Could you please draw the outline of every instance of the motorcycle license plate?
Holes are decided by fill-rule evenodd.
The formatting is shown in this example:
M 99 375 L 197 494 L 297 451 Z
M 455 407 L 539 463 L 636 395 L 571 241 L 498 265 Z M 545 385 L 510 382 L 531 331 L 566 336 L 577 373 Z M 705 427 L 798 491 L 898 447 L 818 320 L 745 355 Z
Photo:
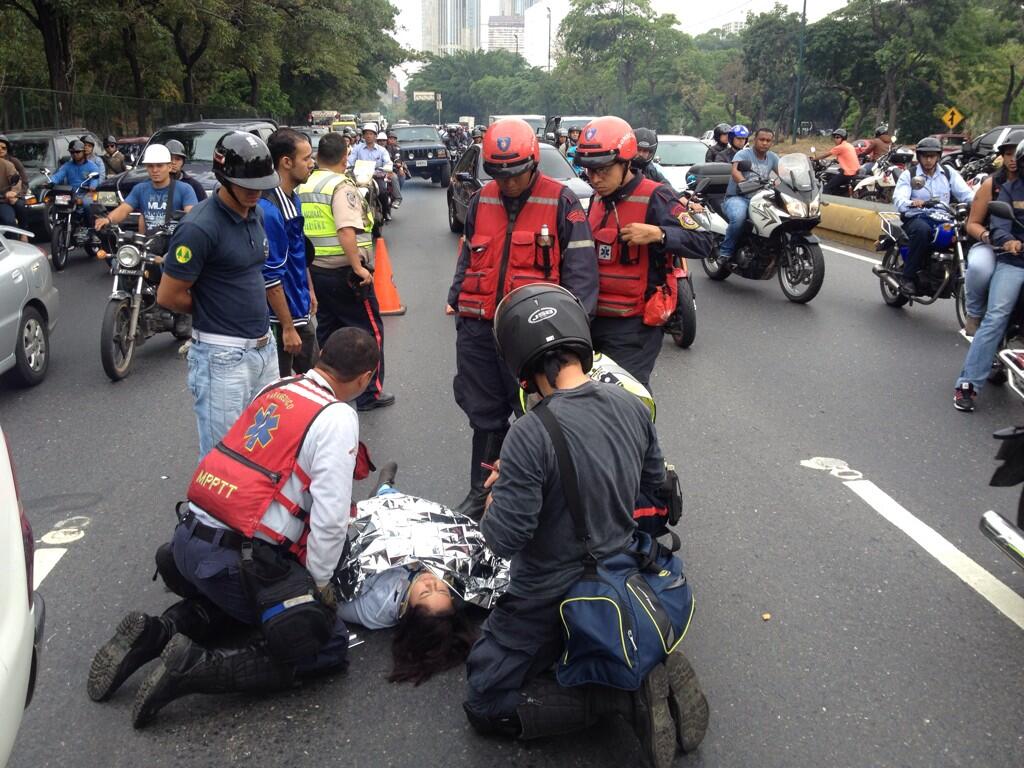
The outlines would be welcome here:
M 55 204 L 59 206 L 71 206 L 71 195 L 55 195 Z
M 424 167 L 428 166 L 428 161 L 426 160 L 416 160 L 415 163 L 416 167 Z

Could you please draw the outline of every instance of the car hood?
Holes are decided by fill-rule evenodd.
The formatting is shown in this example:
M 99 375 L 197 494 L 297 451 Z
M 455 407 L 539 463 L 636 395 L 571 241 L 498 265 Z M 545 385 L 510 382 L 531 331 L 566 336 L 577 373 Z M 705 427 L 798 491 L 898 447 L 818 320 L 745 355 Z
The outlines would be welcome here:
M 692 166 L 681 166 L 659 166 L 662 172 L 671 185 L 678 191 L 686 188 L 686 176 Z
M 560 180 L 562 184 L 566 186 L 575 193 L 578 198 L 582 200 L 591 198 L 594 193 L 592 187 L 580 178 L 576 177 Z
M 435 141 L 427 140 L 416 140 L 414 141 L 406 141 L 399 144 L 401 151 L 407 151 L 413 149 L 444 147 L 443 142 L 439 140 Z

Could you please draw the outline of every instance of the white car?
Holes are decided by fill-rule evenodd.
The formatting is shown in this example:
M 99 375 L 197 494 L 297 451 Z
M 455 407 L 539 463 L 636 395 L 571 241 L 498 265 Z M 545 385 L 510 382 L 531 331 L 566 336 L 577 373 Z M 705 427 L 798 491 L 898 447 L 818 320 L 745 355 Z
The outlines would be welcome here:
M 42 381 L 48 369 L 50 357 L 50 334 L 56 326 L 59 310 L 59 293 L 53 281 L 51 268 L 46 254 L 36 246 L 16 239 L 20 235 L 32 235 L 24 230 L 0 225 L 0 373 L 10 372 L 12 377 L 22 386 L 34 386 Z
M 45 618 L 45 603 L 33 589 L 34 540 L 32 530 L 22 507 L 7 442 L 5 437 L 0 443 L 0 570 L 3 587 L 0 591 L 0 765 L 6 764 L 13 746 L 24 710 L 29 705 L 34 691 Z
M 708 147 L 703 141 L 695 137 L 686 135 L 659 135 L 659 141 L 657 150 L 655 154 L 655 161 L 671 184 L 677 191 L 681 191 L 687 187 L 686 180 L 687 173 L 691 166 L 704 163 Z

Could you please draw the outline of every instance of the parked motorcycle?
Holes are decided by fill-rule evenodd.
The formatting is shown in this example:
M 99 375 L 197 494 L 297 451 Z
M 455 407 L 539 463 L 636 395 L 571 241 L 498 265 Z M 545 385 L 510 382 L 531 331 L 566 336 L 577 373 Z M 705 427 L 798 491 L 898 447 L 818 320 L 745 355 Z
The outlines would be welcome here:
M 712 280 L 724 280 L 732 273 L 748 279 L 768 280 L 777 274 L 781 289 L 790 302 L 803 303 L 811 301 L 819 292 L 824 280 L 825 264 L 819 240 L 811 231 L 820 222 L 821 188 L 815 179 L 811 162 L 805 154 L 793 153 L 780 158 L 778 171 L 767 178 L 752 177 L 738 185 L 741 193 L 755 192 L 750 200 L 746 225 L 738 244 L 734 263 L 727 265 L 716 250 L 714 257 L 702 261 L 703 268 Z M 719 244 L 724 238 L 728 224 L 723 205 L 731 164 L 709 163 L 691 167 L 688 176 L 698 200 L 706 206 L 704 212 L 693 216 L 706 230 L 716 234 Z M 738 163 L 739 171 L 750 171 L 749 161 Z
M 112 264 L 114 278 L 113 289 L 105 310 L 101 328 L 101 361 L 105 372 L 114 381 L 122 380 L 130 374 L 136 348 L 157 333 L 170 332 L 179 340 L 189 339 L 190 331 L 175 332 L 176 315 L 156 303 L 156 295 L 162 272 L 160 266 L 166 253 L 176 221 L 184 213 L 175 213 L 169 226 L 157 228 L 144 234 L 122 230 L 113 225 L 108 226 L 109 236 L 117 239 Z
M 688 348 L 694 343 L 696 332 L 696 310 L 695 293 L 686 258 L 672 253 L 673 264 L 669 279 L 676 280 L 677 300 L 676 308 L 672 316 L 663 327 L 664 332 L 670 335 L 677 346 L 681 348 Z
M 66 267 L 70 251 L 75 247 L 83 247 L 90 257 L 94 257 L 102 244 L 95 232 L 89 225 L 84 206 L 91 203 L 87 186 L 90 181 L 99 178 L 99 172 L 90 173 L 77 188 L 67 185 L 53 185 L 49 170 L 44 168 L 43 173 L 48 181 L 44 199 L 48 206 L 47 216 L 51 227 L 51 259 L 55 271 L 61 271 Z
M 909 249 L 909 240 L 904 231 L 900 214 L 893 211 L 879 212 L 882 231 L 875 246 L 876 252 L 884 252 L 881 264 L 871 269 L 879 278 L 882 297 L 888 306 L 897 307 L 917 303 L 928 306 L 939 299 L 954 298 L 958 321 L 963 329 L 966 315 L 964 280 L 966 265 L 966 239 L 965 224 L 971 207 L 966 204 L 949 205 L 935 198 L 926 202 L 924 207 L 930 211 L 930 218 L 937 222 L 933 250 L 917 275 L 915 291 L 911 294 L 902 290 L 897 278 L 903 273 L 904 261 Z

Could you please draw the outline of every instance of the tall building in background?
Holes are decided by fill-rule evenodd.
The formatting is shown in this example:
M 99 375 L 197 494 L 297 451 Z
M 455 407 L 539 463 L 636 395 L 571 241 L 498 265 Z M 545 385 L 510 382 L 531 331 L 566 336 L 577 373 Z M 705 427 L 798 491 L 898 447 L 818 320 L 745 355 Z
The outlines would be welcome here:
M 522 53 L 525 45 L 524 32 L 524 18 L 520 16 L 491 16 L 488 21 L 487 51 L 504 50 L 515 53 Z
M 540 0 L 529 5 L 524 12 L 524 39 L 520 48 L 520 52 L 531 66 L 547 69 L 549 62 L 549 41 L 550 43 L 550 63 L 553 68 L 561 54 L 561 50 L 558 40 L 559 27 L 571 8 L 569 0 Z M 550 9 L 550 26 L 547 18 Z
M 477 50 L 480 46 L 480 0 L 422 0 L 422 49 L 433 54 L 451 54 L 461 50 Z
M 542 0 L 499 0 L 499 11 L 498 15 L 503 16 L 523 16 L 526 9 L 532 6 Z

